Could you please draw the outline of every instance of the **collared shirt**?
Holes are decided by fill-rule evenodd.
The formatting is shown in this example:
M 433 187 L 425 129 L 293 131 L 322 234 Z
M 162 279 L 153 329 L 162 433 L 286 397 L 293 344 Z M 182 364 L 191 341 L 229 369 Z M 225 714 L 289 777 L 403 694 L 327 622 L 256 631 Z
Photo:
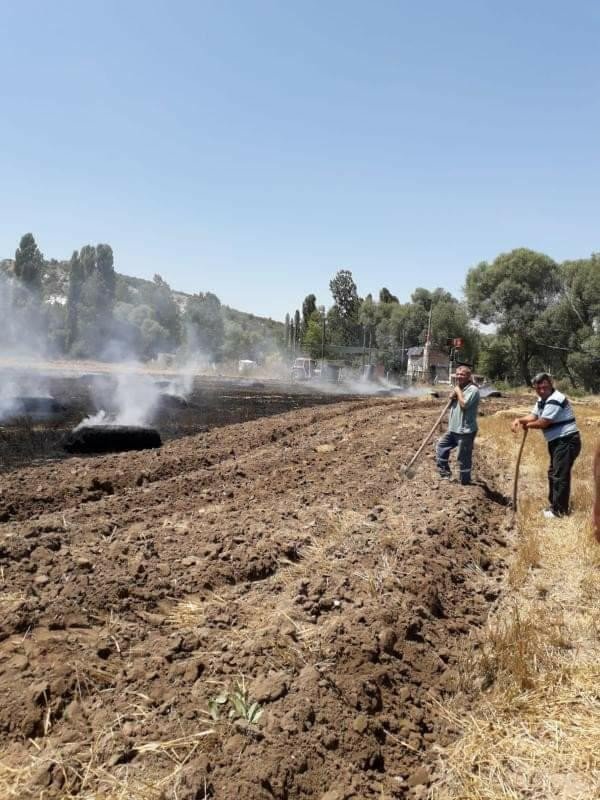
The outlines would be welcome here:
M 462 388 L 465 404 L 464 410 L 460 405 L 457 398 L 454 399 L 450 408 L 448 431 L 459 434 L 463 434 L 476 433 L 478 429 L 477 420 L 477 414 L 480 395 L 478 387 L 475 384 L 471 383 Z
M 578 432 L 574 413 L 571 405 L 567 397 L 556 389 L 545 401 L 539 399 L 536 403 L 531 412 L 536 418 L 551 421 L 551 426 L 543 429 L 544 438 L 549 442 L 561 437 L 569 435 Z

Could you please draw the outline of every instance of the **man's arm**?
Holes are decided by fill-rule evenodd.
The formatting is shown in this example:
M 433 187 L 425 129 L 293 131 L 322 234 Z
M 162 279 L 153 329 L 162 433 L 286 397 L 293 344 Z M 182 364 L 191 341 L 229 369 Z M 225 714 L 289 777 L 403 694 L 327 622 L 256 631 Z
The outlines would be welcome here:
M 527 427 L 529 429 L 544 429 L 550 427 L 553 423 L 549 420 L 544 418 L 537 418 L 532 421 L 527 421 L 524 427 Z
M 512 431 L 516 433 L 520 427 L 524 429 L 526 428 L 533 427 L 532 423 L 539 421 L 538 417 L 532 413 L 525 416 L 516 419 L 512 421 L 511 427 Z M 547 424 L 542 426 L 535 426 L 538 427 L 547 427 Z
M 600 542 L 600 442 L 596 448 L 593 466 L 594 490 L 593 523 L 593 529 L 594 535 L 597 541 Z

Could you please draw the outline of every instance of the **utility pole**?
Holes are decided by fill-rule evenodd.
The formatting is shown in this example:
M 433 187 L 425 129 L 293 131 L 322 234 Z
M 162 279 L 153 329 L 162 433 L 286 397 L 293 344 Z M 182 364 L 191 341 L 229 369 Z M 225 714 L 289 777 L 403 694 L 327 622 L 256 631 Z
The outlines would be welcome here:
M 428 323 L 426 340 L 423 352 L 422 366 L 423 372 L 423 380 L 428 382 L 429 370 L 429 357 L 431 345 L 431 323 L 433 303 L 431 303 L 429 311 Z
M 366 329 L 364 324 L 362 325 L 363 333 L 362 358 L 362 367 L 364 368 L 365 364 L 366 346 Z
M 325 341 L 325 306 L 321 306 L 322 326 L 322 337 L 321 360 L 321 368 L 323 368 L 324 361 Z
M 404 371 L 404 364 L 405 342 L 405 329 L 403 326 L 402 331 L 402 335 L 401 356 L 401 374 L 405 374 Z
M 431 323 L 432 317 L 433 301 L 430 305 L 428 320 L 427 337 L 426 341 L 428 342 L 430 341 L 431 331 Z

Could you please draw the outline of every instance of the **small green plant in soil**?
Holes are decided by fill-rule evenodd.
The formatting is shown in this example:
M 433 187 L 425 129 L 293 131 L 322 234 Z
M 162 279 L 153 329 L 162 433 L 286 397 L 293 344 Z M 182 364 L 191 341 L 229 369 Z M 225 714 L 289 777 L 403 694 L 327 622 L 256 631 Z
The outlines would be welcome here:
M 262 715 L 264 710 L 257 701 L 252 701 L 249 697 L 243 676 L 240 681 L 236 681 L 233 687 L 225 691 L 210 699 L 208 705 L 208 709 L 211 716 L 215 721 L 222 719 L 226 711 L 229 720 L 242 719 L 250 723 L 257 723 Z

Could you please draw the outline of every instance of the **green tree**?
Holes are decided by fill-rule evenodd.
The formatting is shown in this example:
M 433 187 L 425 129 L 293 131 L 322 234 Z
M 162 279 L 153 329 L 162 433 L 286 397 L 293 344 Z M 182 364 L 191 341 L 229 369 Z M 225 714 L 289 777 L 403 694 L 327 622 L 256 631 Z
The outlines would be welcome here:
M 379 319 L 378 306 L 373 300 L 372 296 L 369 294 L 360 304 L 358 316 L 358 320 L 363 329 L 363 340 L 369 347 L 376 346 L 376 327 Z
M 250 354 L 250 343 L 248 337 L 248 332 L 244 329 L 240 323 L 228 320 L 225 324 L 224 331 L 223 356 L 225 360 L 236 360 L 244 358 L 251 358 Z
M 305 333 L 307 329 L 308 323 L 311 316 L 316 309 L 316 296 L 311 293 L 305 297 L 302 306 L 302 332 Z
M 329 287 L 333 297 L 334 303 L 338 308 L 340 317 L 347 319 L 355 319 L 358 313 L 360 303 L 357 291 L 357 287 L 353 279 L 351 271 L 342 269 L 337 272 L 333 279 L 329 282 Z
M 174 298 L 170 286 L 159 274 L 155 274 L 151 284 L 144 284 L 140 292 L 140 300 L 152 308 L 154 319 L 166 333 L 162 345 L 165 350 L 169 351 L 175 349 L 181 341 L 181 313 L 179 307 Z
M 114 267 L 114 260 L 112 248 L 106 244 L 98 244 L 96 247 L 96 270 L 100 278 L 102 285 L 102 292 L 99 298 L 101 305 L 101 312 L 109 317 L 112 316 L 112 311 L 114 303 L 116 279 Z
M 69 276 L 67 302 L 66 339 L 65 345 L 67 350 L 71 351 L 74 347 L 79 335 L 79 320 L 81 297 L 82 290 L 84 282 L 84 276 L 83 267 L 79 258 L 79 253 L 74 250 L 69 265 Z
M 47 350 L 50 355 L 55 356 L 64 354 L 66 350 L 67 324 L 67 310 L 64 304 L 57 302 L 45 303 L 44 318 L 44 324 L 47 331 Z
M 294 348 L 294 352 L 298 350 L 300 346 L 302 337 L 300 312 L 297 308 L 294 314 L 294 340 L 293 344 Z
M 600 331 L 600 255 L 592 254 L 591 258 L 564 262 L 560 268 L 563 285 L 559 301 L 548 308 L 534 327 L 535 340 L 543 355 L 545 364 L 557 375 L 566 375 L 574 386 L 582 386 L 589 391 L 598 391 L 600 370 L 598 347 L 598 335 Z
M 27 233 L 20 239 L 20 244 L 15 253 L 15 261 L 14 272 L 16 277 L 23 287 L 34 296 L 39 297 L 41 290 L 44 263 L 42 254 L 39 249 L 32 233 Z
M 219 298 L 211 292 L 195 294 L 188 300 L 184 314 L 184 321 L 186 328 L 186 341 L 188 352 L 199 353 L 212 360 L 219 360 L 224 342 L 224 324 L 221 305 Z
M 512 358 L 521 380 L 529 384 L 531 377 L 531 362 L 540 349 L 532 335 L 535 322 L 545 310 L 557 300 L 561 286 L 559 267 L 553 260 L 544 254 L 521 248 L 499 256 L 490 264 L 483 262 L 469 271 L 466 280 L 466 294 L 470 313 L 482 323 L 496 325 L 498 333 L 505 338 L 510 348 Z
M 486 334 L 481 337 L 481 349 L 478 361 L 478 371 L 491 380 L 508 380 L 512 382 L 516 377 L 515 366 L 511 360 L 511 353 L 509 343 L 503 337 L 493 334 Z
M 134 295 L 125 277 L 121 275 L 116 275 L 115 296 L 115 303 L 119 302 L 130 303 L 134 303 Z
M 379 299 L 380 303 L 384 304 L 399 303 L 398 298 L 389 291 L 385 286 L 380 291 L 379 295 Z
M 358 317 L 360 308 L 360 300 L 352 274 L 349 270 L 339 270 L 329 284 L 334 303 L 328 312 L 328 321 L 329 337 L 332 344 L 341 345 L 354 345 L 361 341 L 361 328 Z
M 303 339 L 303 350 L 308 353 L 312 358 L 319 359 L 323 356 L 328 357 L 329 353 L 327 348 L 324 344 L 323 338 L 324 334 L 324 311 L 314 310 L 309 319 Z
M 72 354 L 78 356 L 103 356 L 114 337 L 113 322 L 113 311 L 115 299 L 116 277 L 114 268 L 112 247 L 105 244 L 100 244 L 95 247 L 90 245 L 83 246 L 80 251 L 73 254 L 70 264 L 66 341 Z
M 79 337 L 84 354 L 102 356 L 108 347 L 112 338 L 114 300 L 116 283 L 112 250 L 109 245 L 100 244 L 96 247 L 90 245 L 82 246 L 79 257 L 84 277 L 84 282 L 81 290 L 79 320 Z

